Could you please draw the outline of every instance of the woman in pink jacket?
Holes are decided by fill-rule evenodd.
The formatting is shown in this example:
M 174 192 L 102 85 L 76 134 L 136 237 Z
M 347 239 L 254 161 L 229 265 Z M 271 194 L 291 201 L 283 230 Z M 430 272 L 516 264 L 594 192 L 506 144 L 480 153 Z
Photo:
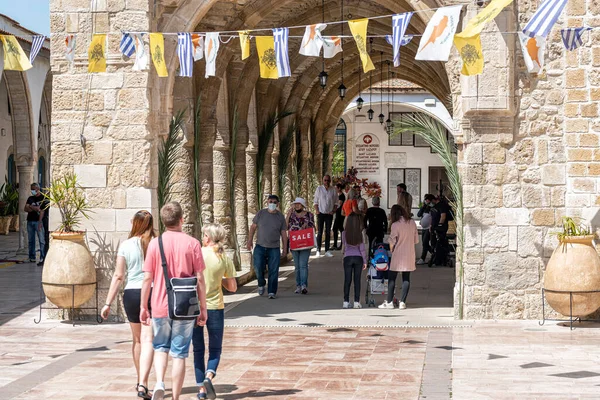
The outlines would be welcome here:
M 391 211 L 391 232 L 389 240 L 390 248 L 392 255 L 388 279 L 388 289 L 387 300 L 378 308 L 394 308 L 393 301 L 397 275 L 401 271 L 402 281 L 402 287 L 401 300 L 399 306 L 400 309 L 406 309 L 406 301 L 410 285 L 410 272 L 416 270 L 415 261 L 415 244 L 419 243 L 418 236 L 418 231 L 415 223 L 410 217 L 409 211 L 398 205 L 393 205 Z

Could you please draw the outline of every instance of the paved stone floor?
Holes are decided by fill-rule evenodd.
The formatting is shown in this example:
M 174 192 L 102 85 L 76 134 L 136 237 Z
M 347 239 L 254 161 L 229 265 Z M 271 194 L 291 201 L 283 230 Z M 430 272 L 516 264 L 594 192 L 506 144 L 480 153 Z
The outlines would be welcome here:
M 294 295 L 293 272 L 281 271 L 279 299 L 271 300 L 255 295 L 255 286 L 250 285 L 227 297 L 225 349 L 215 384 L 220 399 L 245 399 L 249 398 L 288 399 L 303 398 L 326 399 L 600 399 L 600 334 L 599 325 L 582 325 L 573 331 L 555 324 L 540 326 L 537 321 L 493 321 L 469 322 L 452 320 L 453 270 L 419 268 L 414 275 L 407 310 L 341 310 L 341 260 L 337 257 L 311 261 L 310 292 L 308 296 Z M 41 269 L 26 263 L 0 268 L 0 399 L 134 399 L 135 374 L 130 357 L 130 338 L 127 324 L 79 322 L 75 325 L 45 318 L 39 325 L 32 323 L 38 312 L 34 307 Z M 185 383 L 185 399 L 194 399 L 194 380 L 190 366 Z

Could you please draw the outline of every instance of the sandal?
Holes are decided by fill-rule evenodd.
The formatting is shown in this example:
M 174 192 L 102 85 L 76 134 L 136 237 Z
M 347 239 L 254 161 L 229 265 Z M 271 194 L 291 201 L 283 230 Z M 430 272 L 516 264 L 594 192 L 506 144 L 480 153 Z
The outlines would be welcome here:
M 143 385 L 139 384 L 137 384 L 137 390 L 138 392 L 137 397 L 149 400 L 153 399 L 152 398 L 152 396 L 148 393 L 148 389 Z M 139 389 L 141 388 L 142 390 Z
M 206 399 L 207 399 L 207 393 L 203 392 L 198 392 L 197 394 L 197 398 L 201 400 Z
M 205 378 L 203 384 L 206 390 L 207 394 L 207 398 L 213 400 L 211 399 L 216 399 L 216 393 L 214 387 L 210 378 Z

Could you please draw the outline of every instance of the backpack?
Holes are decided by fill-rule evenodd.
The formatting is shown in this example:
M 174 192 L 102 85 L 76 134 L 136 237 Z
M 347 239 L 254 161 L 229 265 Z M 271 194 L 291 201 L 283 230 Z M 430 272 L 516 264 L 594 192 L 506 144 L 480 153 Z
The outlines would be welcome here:
M 384 271 L 388 270 L 389 266 L 389 259 L 388 252 L 384 245 L 378 245 L 374 252 L 371 262 L 375 268 L 379 271 Z

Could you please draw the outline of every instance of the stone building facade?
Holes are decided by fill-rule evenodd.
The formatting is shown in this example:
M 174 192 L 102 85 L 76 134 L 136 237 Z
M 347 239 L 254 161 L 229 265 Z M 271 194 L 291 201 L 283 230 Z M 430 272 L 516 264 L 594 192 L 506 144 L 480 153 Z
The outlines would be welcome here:
M 96 212 L 85 227 L 103 240 L 96 250 L 100 260 L 112 260 L 101 255 L 113 248 L 127 233 L 132 213 L 142 207 L 157 212 L 157 147 L 175 111 L 188 109 L 182 144 L 187 151 L 177 166 L 172 196 L 184 205 L 190 232 L 198 211 L 205 221 L 217 221 L 231 228 L 234 221 L 239 244 L 246 241 L 249 220 L 257 210 L 255 166 L 259 132 L 270 112 L 288 110 L 296 113 L 281 123 L 264 164 L 265 193 L 278 192 L 278 146 L 289 125 L 295 120 L 299 137 L 294 153 L 300 148 L 305 159 L 300 168 L 304 195 L 310 186 L 308 172 L 322 173 L 323 143 L 331 143 L 338 119 L 358 92 L 358 58 L 353 40 L 344 40 L 343 82 L 349 93 L 341 100 L 336 89 L 342 81 L 341 55 L 324 62 L 330 79 L 324 91 L 317 82 L 322 60 L 298 55 L 299 40 L 290 42 L 291 78 L 275 80 L 260 80 L 256 52 L 242 62 L 237 39 L 221 46 L 217 63 L 217 77 L 204 78 L 204 61 L 195 62 L 193 78 L 178 78 L 174 36 L 166 36 L 165 51 L 169 67 L 169 78 L 158 78 L 155 71 L 133 72 L 132 62 L 119 54 L 120 31 L 236 31 L 240 29 L 303 25 L 320 22 L 323 10 L 326 21 L 340 20 L 340 2 L 314 0 L 197 1 L 193 0 L 98 0 L 96 13 L 90 12 L 88 0 L 51 0 L 53 97 L 52 102 L 52 175 L 76 171 Z M 560 27 L 599 26 L 600 5 L 592 0 L 571 0 L 548 39 L 545 70 L 538 75 L 527 74 L 515 33 L 527 22 L 539 3 L 517 0 L 484 29 L 482 44 L 486 61 L 484 74 L 474 77 L 460 76 L 461 61 L 454 49 L 448 63 L 414 61 L 418 40 L 403 48 L 397 77 L 420 85 L 445 103 L 452 116 L 465 202 L 464 283 L 457 279 L 455 309 L 466 318 L 539 318 L 541 309 L 540 292 L 545 265 L 556 243 L 551 233 L 564 215 L 581 216 L 597 227 L 600 166 L 598 112 L 600 97 L 600 31 L 591 31 L 580 49 L 567 53 L 560 40 Z M 446 5 L 447 1 L 344 0 L 344 11 L 353 18 L 422 10 L 414 15 L 407 33 L 421 35 L 436 6 Z M 191 156 L 193 124 L 190 111 L 199 96 L 201 103 L 201 158 L 199 165 L 202 206 L 195 206 Z M 92 32 L 109 32 L 107 73 L 87 74 L 87 48 Z M 239 121 L 234 188 L 227 179 L 234 108 Z M 70 66 L 64 58 L 64 34 L 77 34 L 76 62 Z M 380 19 L 369 21 L 369 35 L 390 34 L 390 20 Z M 392 48 L 380 38 L 372 43 L 372 53 L 390 59 Z M 482 8 L 470 3 L 463 13 L 463 24 Z M 97 263 L 100 270 L 111 269 L 110 261 Z M 338 35 L 340 27 L 332 25 L 327 32 Z M 362 73 L 363 90 L 368 77 Z M 378 73 L 373 75 L 373 84 L 379 81 Z M 307 157 L 313 144 L 314 157 Z M 373 59 L 379 69 L 379 56 Z M 229 201 L 233 189 L 235 202 Z

